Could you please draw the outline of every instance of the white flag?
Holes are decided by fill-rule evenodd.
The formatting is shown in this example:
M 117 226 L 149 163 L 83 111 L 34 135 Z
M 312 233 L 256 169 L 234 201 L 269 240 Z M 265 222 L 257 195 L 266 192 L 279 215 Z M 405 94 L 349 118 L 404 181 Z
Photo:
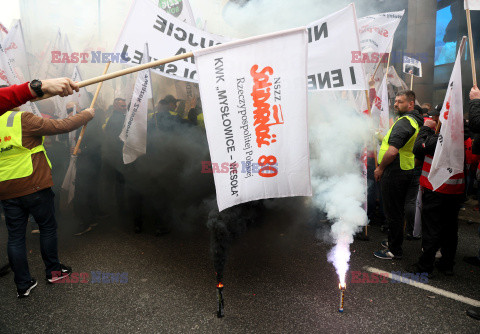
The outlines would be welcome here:
M 158 4 L 160 8 L 164 10 L 168 13 L 180 20 L 189 24 L 195 27 L 195 21 L 191 7 L 188 0 L 174 0 L 176 1 L 168 0 L 159 0 Z
M 464 0 L 464 7 L 466 11 L 466 9 L 475 10 L 480 10 L 480 0 Z
M 129 109 L 125 118 L 124 126 L 119 137 L 124 142 L 123 151 L 123 160 L 126 165 L 134 161 L 140 156 L 146 153 L 147 135 L 148 101 L 148 92 L 152 90 L 151 85 L 150 70 L 146 69 L 138 73 L 132 98 Z M 148 50 L 147 45 L 145 45 L 144 52 L 143 63 L 148 62 Z
M 308 90 L 363 90 L 367 89 L 363 66 L 360 61 L 352 62 L 352 54 L 361 53 L 359 41 L 359 35 L 354 4 L 350 5 L 341 10 L 326 17 L 309 24 L 308 29 Z
M 153 60 L 166 58 L 215 45 L 226 41 L 229 39 L 203 31 L 172 16 L 157 6 L 150 0 L 135 0 L 132 6 L 113 52 L 122 54 L 122 61 L 128 61 L 127 65 L 138 65 L 143 58 L 142 51 L 146 42 L 149 46 L 149 53 Z M 193 57 L 183 60 L 159 66 L 153 69 L 155 73 L 175 79 L 194 82 L 199 81 Z
M 21 83 L 15 72 L 12 64 L 9 58 L 5 52 L 3 46 L 4 45 L 0 43 L 0 84 L 5 85 L 12 85 L 19 84 Z
M 466 37 L 464 37 L 459 48 L 456 59 L 439 119 L 442 124 L 428 179 L 435 191 L 451 177 L 464 171 L 464 143 L 463 110 L 462 80 L 461 71 L 461 60 L 464 50 Z
M 30 80 L 30 74 L 27 57 L 27 54 L 24 41 L 22 26 L 20 20 L 16 20 L 8 34 L 3 41 L 2 44 L 7 55 L 12 65 L 14 71 L 20 82 L 25 82 Z
M 85 87 L 79 88 L 79 92 L 74 92 L 70 99 L 71 100 L 78 102 L 79 105 L 82 110 L 90 107 L 90 99 L 86 90 Z M 78 82 L 82 81 L 82 78 L 78 68 L 76 64 L 73 69 L 73 73 L 71 78 L 73 82 Z
M 389 123 L 389 111 L 388 90 L 385 76 L 379 89 L 376 98 L 374 99 L 371 111 L 372 116 L 376 121 L 378 118 L 378 130 L 382 137 L 386 135 L 390 128 Z
M 219 211 L 241 203 L 259 199 L 296 196 L 311 196 L 307 119 L 307 91 L 306 82 L 307 32 L 304 27 L 291 30 L 260 36 L 196 51 L 195 58 L 199 72 L 201 97 L 216 189 Z
M 73 155 L 71 155 L 71 157 L 68 168 L 64 180 L 62 184 L 62 189 L 66 190 L 68 193 L 68 203 L 70 203 L 74 197 L 75 189 L 76 167 L 76 162 L 77 156 Z
M 358 19 L 358 24 L 360 36 L 360 42 L 362 53 L 376 53 L 377 57 L 389 51 L 389 46 L 393 40 L 394 34 L 404 14 L 404 9 L 403 11 L 383 13 L 368 16 Z

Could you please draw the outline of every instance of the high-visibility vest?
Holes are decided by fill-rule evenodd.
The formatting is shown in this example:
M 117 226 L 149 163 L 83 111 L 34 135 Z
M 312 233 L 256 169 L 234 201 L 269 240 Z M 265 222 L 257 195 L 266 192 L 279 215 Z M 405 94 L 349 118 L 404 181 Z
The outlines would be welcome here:
M 434 191 L 439 193 L 448 194 L 463 194 L 465 189 L 465 182 L 464 173 L 462 172 L 451 177 L 443 184 L 439 188 Z M 432 186 L 428 179 L 429 174 L 431 167 L 433 157 L 429 155 L 426 155 L 424 161 L 422 169 L 422 173 L 420 177 L 420 185 L 424 187 L 433 191 L 433 187 Z
M 204 119 L 203 113 L 201 113 L 197 115 L 197 125 L 203 128 L 205 128 Z
M 419 126 L 417 122 L 412 118 L 408 116 L 402 116 L 395 122 L 389 130 L 387 134 L 383 139 L 378 155 L 378 163 L 380 164 L 386 151 L 388 150 L 389 146 L 388 141 L 393 128 L 398 121 L 404 118 L 408 119 L 410 123 L 415 130 L 415 132 L 409 140 L 403 147 L 399 149 L 400 166 L 402 170 L 412 170 L 415 164 L 414 159 L 413 149 L 414 143 L 418 134 L 419 130 Z
M 27 177 L 33 173 L 33 165 L 31 156 L 36 153 L 43 152 L 51 169 L 51 163 L 47 156 L 45 149 L 43 145 L 44 137 L 42 137 L 42 144 L 30 149 L 23 147 L 22 142 L 22 136 L 21 111 L 8 111 L 0 117 L 0 182 Z

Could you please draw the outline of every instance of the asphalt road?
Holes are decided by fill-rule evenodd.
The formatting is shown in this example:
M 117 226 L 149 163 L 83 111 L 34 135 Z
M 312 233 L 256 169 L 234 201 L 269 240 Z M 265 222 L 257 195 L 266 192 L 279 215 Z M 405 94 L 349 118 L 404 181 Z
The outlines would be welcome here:
M 60 260 L 73 268 L 75 272 L 128 273 L 128 283 L 78 283 L 47 285 L 43 279 L 43 266 L 39 250 L 38 236 L 28 234 L 27 239 L 31 274 L 39 280 L 39 284 L 28 299 L 17 300 L 12 273 L 0 279 L 0 333 L 275 333 L 480 333 L 480 322 L 466 316 L 465 311 L 470 305 L 405 284 L 393 283 L 348 283 L 345 299 L 345 313 L 338 313 L 339 299 L 338 280 L 333 268 L 325 259 L 330 246 L 316 239 L 314 227 L 293 222 L 293 218 L 286 214 L 279 215 L 269 212 L 259 226 L 252 228 L 233 244 L 227 263 L 224 280 L 225 318 L 219 319 L 215 315 L 216 307 L 215 277 L 209 251 L 209 235 L 204 221 L 199 220 L 197 230 L 187 232 L 176 231 L 158 239 L 150 231 L 137 235 L 132 232 L 132 227 L 113 218 L 106 219 L 92 232 L 81 237 L 74 237 L 66 233 L 69 220 L 63 219 L 60 223 Z M 462 256 L 476 254 L 480 245 L 477 222 L 462 221 L 460 225 L 460 240 L 454 277 L 437 276 L 429 285 L 480 301 L 480 270 L 463 263 Z M 392 262 L 374 258 L 372 252 L 378 249 L 384 234 L 373 225 L 369 230 L 370 241 L 356 241 L 352 246 L 351 271 L 364 271 L 365 265 L 388 271 L 403 271 L 404 266 L 415 261 L 421 247 L 419 241 L 405 241 L 405 256 L 403 260 Z M 5 257 L 6 229 L 3 222 L 0 227 L 0 259 Z

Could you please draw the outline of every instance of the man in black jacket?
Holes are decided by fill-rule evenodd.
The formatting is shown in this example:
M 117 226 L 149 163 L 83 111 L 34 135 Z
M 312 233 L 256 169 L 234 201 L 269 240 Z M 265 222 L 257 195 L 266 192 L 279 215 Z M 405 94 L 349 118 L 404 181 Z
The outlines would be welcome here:
M 419 129 L 423 124 L 423 117 L 414 109 L 415 103 L 415 93 L 412 91 L 401 91 L 397 93 L 394 107 L 400 117 L 394 124 L 382 141 L 382 145 L 379 151 L 378 166 L 374 173 L 375 180 L 381 182 L 381 186 L 383 206 L 389 229 L 388 241 L 383 241 L 382 245 L 385 249 L 373 253 L 375 257 L 382 259 L 400 259 L 403 254 L 402 248 L 405 211 L 405 205 L 409 188 L 416 185 L 418 189 L 418 177 L 415 176 L 414 169 L 413 145 L 417 136 Z
M 469 115 L 469 127 L 471 132 L 475 133 L 473 146 L 472 147 L 472 154 L 480 154 L 480 91 L 478 87 L 474 86 L 470 92 Z M 474 307 L 467 310 L 467 315 L 477 320 L 480 320 L 480 307 Z M 465 257 L 464 261 L 473 265 L 480 266 L 480 250 L 478 256 L 474 257 Z

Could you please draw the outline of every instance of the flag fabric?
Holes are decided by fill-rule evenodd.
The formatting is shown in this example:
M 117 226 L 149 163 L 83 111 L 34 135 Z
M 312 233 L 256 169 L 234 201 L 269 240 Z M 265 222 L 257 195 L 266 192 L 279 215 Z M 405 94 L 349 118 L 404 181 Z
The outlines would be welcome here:
M 8 57 L 12 65 L 14 71 L 20 82 L 25 82 L 30 80 L 30 72 L 28 62 L 26 49 L 24 39 L 22 26 L 20 20 L 16 20 L 9 31 L 2 43 L 4 50 Z
M 76 166 L 76 164 L 77 156 L 73 155 L 71 155 L 71 157 L 67 171 L 64 180 L 62 184 L 62 189 L 68 192 L 67 200 L 69 204 L 72 200 L 73 200 L 75 191 Z
M 123 151 L 123 160 L 126 165 L 133 162 L 140 156 L 146 153 L 147 137 L 148 100 L 148 94 L 152 91 L 151 84 L 150 70 L 146 69 L 138 73 L 129 109 L 126 116 L 124 125 L 119 137 L 124 142 Z M 148 62 L 148 48 L 145 44 L 144 52 L 143 63 Z
M 168 13 L 180 20 L 193 26 L 195 26 L 195 21 L 191 7 L 188 0 L 181 0 L 174 3 L 170 0 L 159 0 L 158 6 Z
M 122 61 L 131 66 L 140 64 L 143 56 L 142 51 L 146 42 L 149 46 L 149 52 L 153 60 L 162 59 L 204 48 L 228 41 L 228 39 L 217 35 L 210 34 L 182 21 L 166 12 L 150 0 L 134 0 L 113 52 L 122 54 Z M 197 82 L 198 76 L 193 58 L 162 65 L 152 69 L 155 73 L 178 80 Z
M 306 85 L 307 49 L 307 32 L 305 27 L 254 37 L 201 50 L 194 52 L 200 79 L 200 91 L 211 158 L 211 166 L 204 165 L 204 172 L 213 172 L 217 197 L 217 203 L 220 211 L 238 204 L 259 199 L 298 196 L 311 196 L 307 119 L 307 89 Z
M 372 107 L 371 113 L 374 120 L 378 120 L 378 131 L 382 138 L 386 135 L 390 128 L 389 123 L 389 104 L 388 95 L 387 80 L 385 76 L 378 91 L 378 93 L 373 102 Z
M 377 57 L 385 53 L 388 53 L 396 30 L 403 17 L 405 11 L 403 9 L 402 11 L 383 13 L 368 16 L 358 19 L 358 23 L 360 38 L 360 42 L 362 53 L 373 53 Z M 371 54 L 369 58 L 373 57 Z M 374 62 L 378 64 L 378 61 Z
M 462 89 L 461 60 L 465 46 L 466 37 L 464 37 L 459 48 L 447 90 L 444 103 L 440 113 L 439 119 L 442 124 L 428 179 L 435 191 L 451 177 L 464 171 L 464 139 L 463 116 L 463 98 Z
M 78 103 L 81 109 L 82 110 L 90 107 L 90 103 L 91 103 L 87 90 L 83 87 L 79 89 L 79 92 L 75 92 L 69 97 L 63 99 L 67 99 L 72 100 Z M 76 82 L 80 82 L 82 81 L 82 77 L 80 73 L 77 65 L 75 65 L 73 69 L 73 73 L 71 77 L 72 81 Z
M 466 9 L 473 10 L 480 10 L 480 0 L 464 0 L 464 7 L 466 11 Z
M 367 89 L 363 66 L 360 60 L 352 59 L 352 55 L 361 54 L 355 9 L 355 5 L 352 4 L 339 11 L 312 23 L 308 25 L 308 72 L 307 81 L 309 90 L 363 90 Z

